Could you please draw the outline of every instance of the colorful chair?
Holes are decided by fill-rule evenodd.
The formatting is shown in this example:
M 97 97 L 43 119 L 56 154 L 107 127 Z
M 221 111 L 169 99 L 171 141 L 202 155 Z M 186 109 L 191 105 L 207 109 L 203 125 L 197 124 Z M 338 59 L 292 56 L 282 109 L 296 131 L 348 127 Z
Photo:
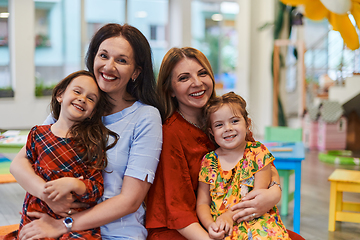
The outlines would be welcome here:
M 349 222 L 360 223 L 360 202 L 354 202 L 344 201 L 343 196 L 343 192 L 347 192 L 360 193 L 360 171 L 354 170 L 337 169 L 329 176 L 328 180 L 330 181 L 330 192 L 329 215 L 329 220 L 328 231 L 335 231 L 335 227 L 336 221 Z
M 267 126 L 265 129 L 265 135 L 264 140 L 268 142 L 302 142 L 302 128 L 292 128 L 280 126 Z M 282 170 L 278 169 L 279 176 L 284 179 L 283 180 L 282 188 L 283 190 L 281 204 L 280 214 L 285 216 L 288 215 L 288 203 L 294 199 L 294 192 L 289 193 L 289 177 L 295 172 L 292 170 Z

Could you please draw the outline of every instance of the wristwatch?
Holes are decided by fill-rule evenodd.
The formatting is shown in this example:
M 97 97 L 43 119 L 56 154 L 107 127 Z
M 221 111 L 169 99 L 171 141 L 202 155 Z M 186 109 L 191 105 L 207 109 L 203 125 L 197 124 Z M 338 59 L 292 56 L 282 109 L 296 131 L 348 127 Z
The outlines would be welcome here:
M 277 185 L 280 189 L 282 191 L 281 185 L 275 181 L 273 181 L 270 183 L 268 188 L 272 187 L 273 185 Z
M 71 232 L 71 230 L 73 223 L 73 219 L 71 217 L 67 217 L 63 220 L 63 224 L 64 222 L 66 229 L 67 227 L 67 232 Z

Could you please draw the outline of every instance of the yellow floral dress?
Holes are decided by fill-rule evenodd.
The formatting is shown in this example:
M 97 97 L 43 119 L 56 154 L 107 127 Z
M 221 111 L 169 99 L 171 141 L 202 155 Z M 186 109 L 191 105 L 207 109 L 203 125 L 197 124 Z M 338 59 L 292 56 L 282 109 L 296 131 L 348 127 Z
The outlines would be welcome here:
M 210 185 L 210 193 L 212 200 L 210 208 L 214 220 L 232 206 L 241 201 L 241 198 L 245 196 L 248 192 L 252 190 L 254 185 L 254 174 L 275 160 L 273 156 L 264 145 L 259 142 L 247 142 L 243 157 L 231 171 L 223 171 L 219 162 L 217 154 L 213 151 L 205 155 L 203 158 L 199 175 L 199 181 L 206 183 Z M 262 239 L 271 240 L 286 239 L 290 239 L 285 227 L 280 218 L 277 207 L 275 205 L 271 210 L 258 218 L 251 221 L 245 221 L 240 223 L 234 222 L 233 235 L 225 238 L 227 240 L 238 240 L 247 239 L 251 240 Z

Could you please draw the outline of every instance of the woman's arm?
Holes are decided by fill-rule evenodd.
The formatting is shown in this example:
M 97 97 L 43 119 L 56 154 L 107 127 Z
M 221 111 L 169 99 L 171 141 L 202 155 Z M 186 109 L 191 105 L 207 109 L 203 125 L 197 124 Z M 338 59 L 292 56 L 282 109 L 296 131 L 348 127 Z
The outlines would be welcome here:
M 118 195 L 108 199 L 106 201 L 102 202 L 87 210 L 71 215 L 74 221 L 72 227 L 72 231 L 79 231 L 102 226 L 115 220 L 135 212 L 141 205 L 149 189 L 151 184 L 147 182 L 147 178 L 143 181 L 125 175 L 121 193 Z M 61 219 L 58 220 L 54 219 L 49 219 L 42 215 L 28 212 L 29 217 L 37 217 L 41 216 L 41 219 L 32 221 L 31 223 L 24 226 L 20 233 L 20 239 L 31 239 L 35 234 L 36 238 L 50 237 L 57 238 L 66 233 L 67 231 Z M 32 229 L 38 229 L 37 233 Z M 44 219 L 46 218 L 46 222 L 44 225 Z M 51 232 L 50 236 L 47 234 Z
M 200 224 L 196 222 L 197 223 L 193 223 L 181 229 L 177 229 L 178 232 L 187 239 L 190 240 L 211 240 L 211 239 L 208 234 Z
M 250 192 L 243 198 L 241 202 L 235 205 L 231 209 L 234 211 L 239 210 L 233 217 L 234 221 L 240 222 L 252 220 L 254 218 L 252 215 L 254 212 L 256 217 L 260 216 L 267 212 L 279 202 L 281 198 L 281 190 L 278 185 L 274 185 L 267 189 L 260 189 L 254 190 Z M 273 181 L 279 182 L 280 178 L 278 173 L 275 167 L 271 164 L 272 180 Z

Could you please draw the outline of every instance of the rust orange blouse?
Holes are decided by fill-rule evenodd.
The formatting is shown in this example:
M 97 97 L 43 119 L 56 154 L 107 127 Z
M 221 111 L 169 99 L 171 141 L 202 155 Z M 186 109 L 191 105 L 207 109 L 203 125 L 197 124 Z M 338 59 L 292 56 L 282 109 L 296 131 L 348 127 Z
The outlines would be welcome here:
M 204 132 L 186 121 L 179 113 L 175 112 L 170 118 L 166 120 L 163 126 L 163 145 L 159 163 L 156 173 L 154 182 L 149 191 L 146 204 L 146 227 L 149 231 L 148 240 L 161 239 L 186 239 L 180 235 L 176 229 L 183 228 L 193 223 L 198 221 L 196 213 L 196 194 L 198 183 L 198 176 L 202 159 L 205 154 L 215 149 L 213 144 Z

